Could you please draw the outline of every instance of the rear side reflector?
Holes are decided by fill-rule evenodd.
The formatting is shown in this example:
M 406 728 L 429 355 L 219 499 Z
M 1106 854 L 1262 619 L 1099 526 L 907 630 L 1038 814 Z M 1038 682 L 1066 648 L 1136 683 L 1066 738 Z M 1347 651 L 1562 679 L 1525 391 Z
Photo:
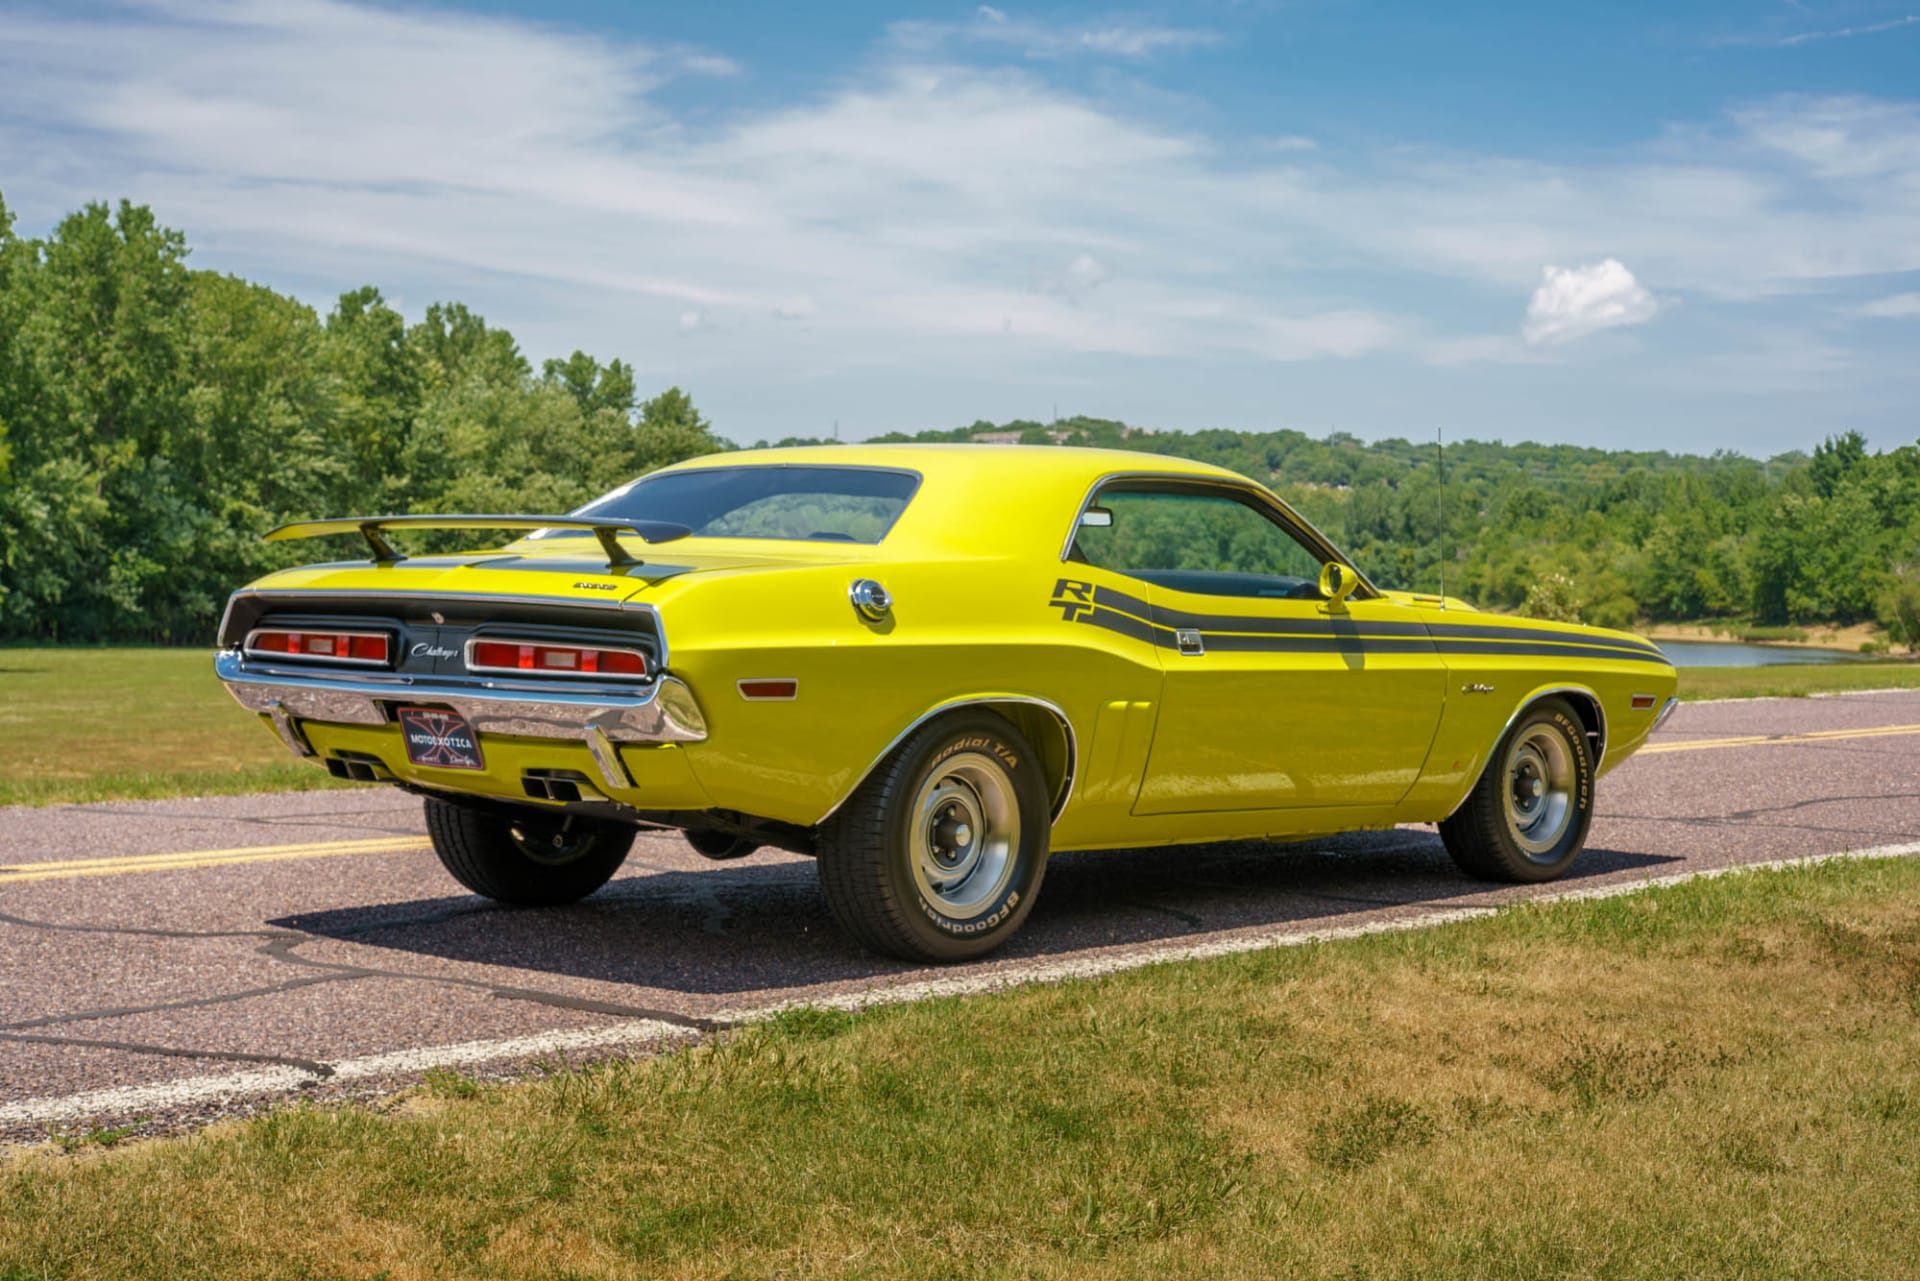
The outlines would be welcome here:
M 350 632 L 334 630 L 299 630 L 288 628 L 259 628 L 248 635 L 243 647 L 247 654 L 268 657 L 286 657 L 371 666 L 389 665 L 391 647 L 387 633 Z
M 649 675 L 646 655 L 638 650 L 497 639 L 474 639 L 467 645 L 467 666 L 471 671 L 570 677 L 584 676 L 641 679 Z
M 738 681 L 737 686 L 743 699 L 750 701 L 787 701 L 797 698 L 797 680 L 785 678 L 751 678 Z

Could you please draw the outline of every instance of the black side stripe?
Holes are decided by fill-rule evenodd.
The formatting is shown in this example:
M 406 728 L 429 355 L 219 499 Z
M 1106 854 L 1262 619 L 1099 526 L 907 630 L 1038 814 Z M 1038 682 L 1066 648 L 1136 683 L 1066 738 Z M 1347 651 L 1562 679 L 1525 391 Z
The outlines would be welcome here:
M 1204 644 L 1213 652 L 1263 652 L 1317 654 L 1474 654 L 1519 657 L 1599 658 L 1666 664 L 1664 656 L 1634 649 L 1565 642 L 1526 643 L 1513 641 L 1376 636 L 1355 634 L 1281 635 L 1246 633 L 1204 633 Z M 1098 606 L 1076 618 L 1079 623 L 1096 626 L 1163 649 L 1178 650 L 1175 631 L 1112 609 Z
M 1076 622 L 1096 626 L 1127 636 L 1132 639 L 1166 648 L 1174 647 L 1171 635 L 1157 632 L 1153 625 L 1130 615 L 1106 608 L 1097 607 L 1092 610 L 1078 615 Z
M 1520 648 L 1457 647 L 1462 643 L 1484 641 L 1521 642 L 1528 649 L 1545 646 L 1548 654 L 1564 649 L 1610 657 L 1624 650 L 1665 664 L 1665 656 L 1653 644 L 1629 638 L 1599 638 L 1583 633 L 1550 628 L 1527 628 L 1487 624 L 1430 623 L 1326 618 L 1275 619 L 1232 615 L 1193 614 L 1161 607 L 1100 585 L 1094 591 L 1095 604 L 1165 629 L 1192 629 L 1207 635 L 1209 648 L 1259 649 L 1255 646 L 1224 643 L 1229 635 L 1350 638 L 1364 634 L 1368 641 L 1398 636 L 1413 641 L 1432 640 L 1441 651 L 1475 653 L 1522 652 Z
M 1635 650 L 1665 660 L 1663 654 L 1651 643 L 1625 638 L 1599 638 L 1578 632 L 1485 625 L 1435 623 L 1427 626 L 1436 639 L 1510 640 Z

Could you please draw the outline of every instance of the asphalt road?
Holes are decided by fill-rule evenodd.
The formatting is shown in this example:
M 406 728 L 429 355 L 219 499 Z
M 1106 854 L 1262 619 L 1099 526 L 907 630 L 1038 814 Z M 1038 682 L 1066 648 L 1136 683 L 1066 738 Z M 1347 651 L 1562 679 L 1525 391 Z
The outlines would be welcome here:
M 691 1038 L 785 1002 L 901 999 L 1123 967 L 1154 956 L 1208 954 L 1331 932 L 1453 919 L 1520 897 L 1609 887 L 1734 865 L 1920 843 L 1920 690 L 1810 699 L 1685 705 L 1650 747 L 1603 780 L 1589 849 L 1569 879 L 1549 887 L 1490 887 L 1456 875 L 1431 829 L 1409 828 L 1294 845 L 1243 844 L 1062 855 L 1052 864 L 1037 908 L 1013 946 L 981 965 L 925 970 L 871 957 L 842 939 L 827 916 L 809 860 L 770 851 L 727 865 L 703 861 L 675 837 L 643 835 L 618 879 L 587 902 L 564 909 L 508 910 L 463 893 L 426 848 L 417 800 L 383 789 L 217 799 L 0 809 L 0 1138 L 21 1140 L 140 1119 L 155 1129 L 257 1108 L 296 1093 L 325 1097 L 390 1089 L 439 1064 L 489 1076 Z

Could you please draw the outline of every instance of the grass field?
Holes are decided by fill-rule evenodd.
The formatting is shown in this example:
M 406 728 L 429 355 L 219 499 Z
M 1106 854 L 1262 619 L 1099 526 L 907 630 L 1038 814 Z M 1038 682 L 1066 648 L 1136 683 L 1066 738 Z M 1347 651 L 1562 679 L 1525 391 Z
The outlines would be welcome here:
M 1920 1235 L 1920 861 L 1885 859 L 1740 875 L 1620 898 L 1523 907 L 1462 925 L 1185 964 L 1006 994 L 847 1014 L 799 1012 L 716 1045 L 503 1087 L 444 1073 L 404 1100 L 375 1107 L 306 1105 L 184 1139 L 21 1153 L 0 1166 L 0 1277 L 905 1277 L 1671 1278 L 1912 1276 Z
M 325 771 L 298 761 L 225 693 L 212 673 L 211 650 L 152 648 L 0 648 L 0 805 L 305 789 L 336 785 Z
M 1680 669 L 1679 694 L 1689 700 L 1803 695 L 1879 689 L 1920 688 L 1920 662 L 1879 660 L 1871 662 L 1757 667 L 1705 667 Z
M 324 771 L 291 758 L 282 745 L 225 694 L 212 674 L 209 650 L 156 648 L 0 648 L 0 805 L 228 794 L 341 786 Z M 1920 686 L 1920 663 L 1878 662 L 1826 666 L 1699 668 L 1682 669 L 1680 691 L 1685 698 L 1729 698 Z

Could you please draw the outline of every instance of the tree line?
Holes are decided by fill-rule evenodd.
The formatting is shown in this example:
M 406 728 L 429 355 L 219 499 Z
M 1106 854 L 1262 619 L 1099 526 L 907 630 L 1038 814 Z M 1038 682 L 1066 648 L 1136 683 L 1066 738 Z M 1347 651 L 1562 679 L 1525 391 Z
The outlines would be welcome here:
M 326 314 L 256 283 L 189 267 L 187 241 L 139 205 L 87 205 L 40 240 L 19 237 L 0 199 L 0 640 L 204 642 L 230 589 L 268 570 L 314 557 L 313 546 L 260 543 L 259 534 L 284 519 L 369 512 L 564 511 L 629 478 L 676 460 L 730 448 L 677 387 L 642 400 L 631 364 L 580 353 L 533 368 L 510 334 L 457 303 L 437 303 L 411 324 L 372 286 L 344 293 Z M 883 440 L 1016 439 L 1024 443 L 1122 447 L 1212 461 L 1269 483 L 1386 586 L 1432 590 L 1441 583 L 1480 604 L 1626 626 L 1642 620 L 1735 619 L 1774 625 L 1886 621 L 1897 639 L 1920 642 L 1920 446 L 1871 453 L 1858 433 L 1833 434 L 1811 451 L 1761 459 L 1470 441 L 1448 444 L 1443 477 L 1433 444 L 1280 431 L 1147 432 L 1110 419 L 1072 418 L 1051 422 L 976 423 Z
M 189 268 L 187 243 L 143 207 L 92 205 L 64 219 L 44 241 L 20 238 L 0 201 L 0 640 L 199 642 L 208 639 L 228 592 L 267 570 L 316 558 L 316 545 L 261 543 L 258 535 L 287 518 L 394 512 L 561 512 L 648 469 L 725 447 L 680 389 L 639 401 L 632 366 L 577 353 L 534 370 L 511 336 L 458 303 L 433 305 L 411 325 L 371 286 L 343 294 L 324 318 L 302 302 L 235 277 Z

